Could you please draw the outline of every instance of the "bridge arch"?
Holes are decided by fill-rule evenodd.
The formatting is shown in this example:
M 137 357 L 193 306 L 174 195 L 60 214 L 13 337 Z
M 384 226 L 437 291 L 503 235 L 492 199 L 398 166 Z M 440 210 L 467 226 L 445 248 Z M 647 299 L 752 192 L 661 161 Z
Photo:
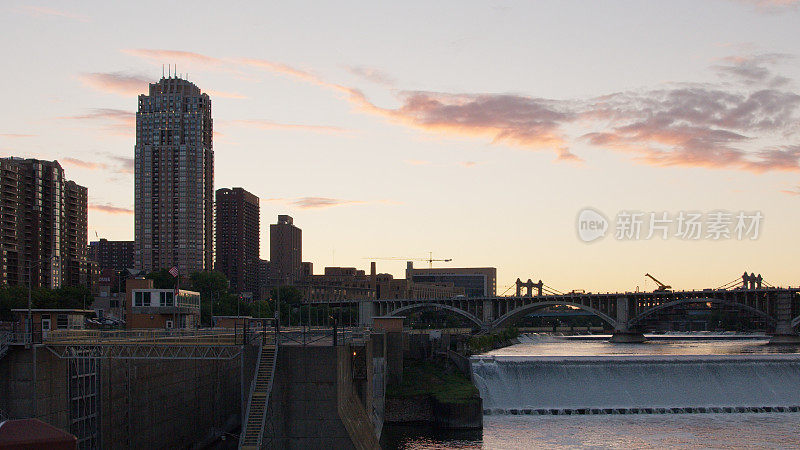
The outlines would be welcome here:
M 545 301 L 528 304 L 517 308 L 507 313 L 493 321 L 491 325 L 492 329 L 500 328 L 528 314 L 533 311 L 546 308 L 552 306 L 571 306 L 591 313 L 608 323 L 613 327 L 617 327 L 617 322 L 605 313 L 591 307 L 577 303 L 561 301 Z
M 665 310 L 681 304 L 708 303 L 712 303 L 721 304 L 744 310 L 761 317 L 765 319 L 770 323 L 775 324 L 776 319 L 765 312 L 744 304 L 715 298 L 701 297 L 703 298 L 697 298 L 681 299 L 661 304 L 657 306 L 647 309 L 629 320 L 629 325 L 633 326 L 639 323 L 644 319 L 652 315 L 657 312 Z
M 396 316 L 408 312 L 412 312 L 424 310 L 437 309 L 444 310 L 456 314 L 469 320 L 477 326 L 481 328 L 485 325 L 479 318 L 472 314 L 459 308 L 444 304 L 432 302 L 424 302 L 405 306 L 395 309 L 388 313 L 389 316 Z

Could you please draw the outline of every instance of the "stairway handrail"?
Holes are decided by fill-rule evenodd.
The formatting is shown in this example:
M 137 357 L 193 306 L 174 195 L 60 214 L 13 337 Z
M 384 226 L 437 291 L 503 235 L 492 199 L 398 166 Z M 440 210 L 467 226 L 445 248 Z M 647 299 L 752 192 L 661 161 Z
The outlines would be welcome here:
M 239 440 L 239 448 L 241 448 L 247 431 L 247 419 L 249 417 L 257 376 L 261 361 L 261 358 L 264 342 L 263 338 L 260 341 L 256 363 L 254 367 L 254 371 L 249 392 L 248 401 L 245 415 L 241 418 L 241 430 Z
M 278 349 L 278 340 L 276 335 L 274 341 L 274 348 L 271 372 L 265 396 L 265 405 L 260 427 L 258 442 L 258 447 L 261 448 L 263 442 L 264 430 L 267 418 L 267 413 L 269 409 L 269 403 L 275 375 L 277 363 Z

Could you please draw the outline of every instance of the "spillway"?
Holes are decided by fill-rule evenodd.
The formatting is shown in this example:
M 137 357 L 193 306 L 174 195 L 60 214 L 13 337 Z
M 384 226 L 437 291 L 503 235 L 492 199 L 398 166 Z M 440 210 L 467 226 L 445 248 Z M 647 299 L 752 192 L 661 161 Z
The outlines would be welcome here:
M 665 356 L 542 357 L 477 356 L 471 359 L 473 379 L 480 392 L 485 414 L 620 414 L 768 412 L 800 412 L 800 355 Z

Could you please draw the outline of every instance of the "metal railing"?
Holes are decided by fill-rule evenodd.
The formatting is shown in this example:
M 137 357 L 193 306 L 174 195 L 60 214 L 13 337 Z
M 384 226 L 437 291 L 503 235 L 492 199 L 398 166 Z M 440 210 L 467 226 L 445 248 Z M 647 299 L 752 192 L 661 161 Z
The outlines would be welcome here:
M 368 328 L 360 327 L 351 327 L 347 328 L 318 326 L 304 326 L 302 327 L 280 328 L 278 342 L 283 345 L 299 345 L 303 346 L 320 345 L 338 345 L 368 339 L 369 332 Z
M 249 338 L 245 328 L 202 328 L 198 329 L 146 329 L 124 330 L 54 330 L 44 333 L 42 337 L 42 344 L 52 345 L 91 344 L 95 345 L 132 343 L 141 344 L 147 343 L 152 344 L 195 344 L 218 345 L 240 345 L 246 342 Z
M 0 331 L 0 359 L 7 353 L 9 345 L 11 344 L 11 340 L 12 336 L 10 332 L 4 331 Z

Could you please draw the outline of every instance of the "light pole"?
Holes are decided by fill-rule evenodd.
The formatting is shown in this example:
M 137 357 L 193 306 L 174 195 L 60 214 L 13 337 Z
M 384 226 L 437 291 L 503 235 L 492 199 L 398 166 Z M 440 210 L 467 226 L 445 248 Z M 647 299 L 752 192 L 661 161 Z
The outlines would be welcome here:
M 36 387 L 37 373 L 37 352 L 34 337 L 34 329 L 32 317 L 32 289 L 31 270 L 32 260 L 27 260 L 28 272 L 28 327 L 32 358 L 32 394 L 33 398 L 32 413 L 34 419 L 37 415 L 37 391 Z M 33 260 L 38 269 L 43 259 Z

